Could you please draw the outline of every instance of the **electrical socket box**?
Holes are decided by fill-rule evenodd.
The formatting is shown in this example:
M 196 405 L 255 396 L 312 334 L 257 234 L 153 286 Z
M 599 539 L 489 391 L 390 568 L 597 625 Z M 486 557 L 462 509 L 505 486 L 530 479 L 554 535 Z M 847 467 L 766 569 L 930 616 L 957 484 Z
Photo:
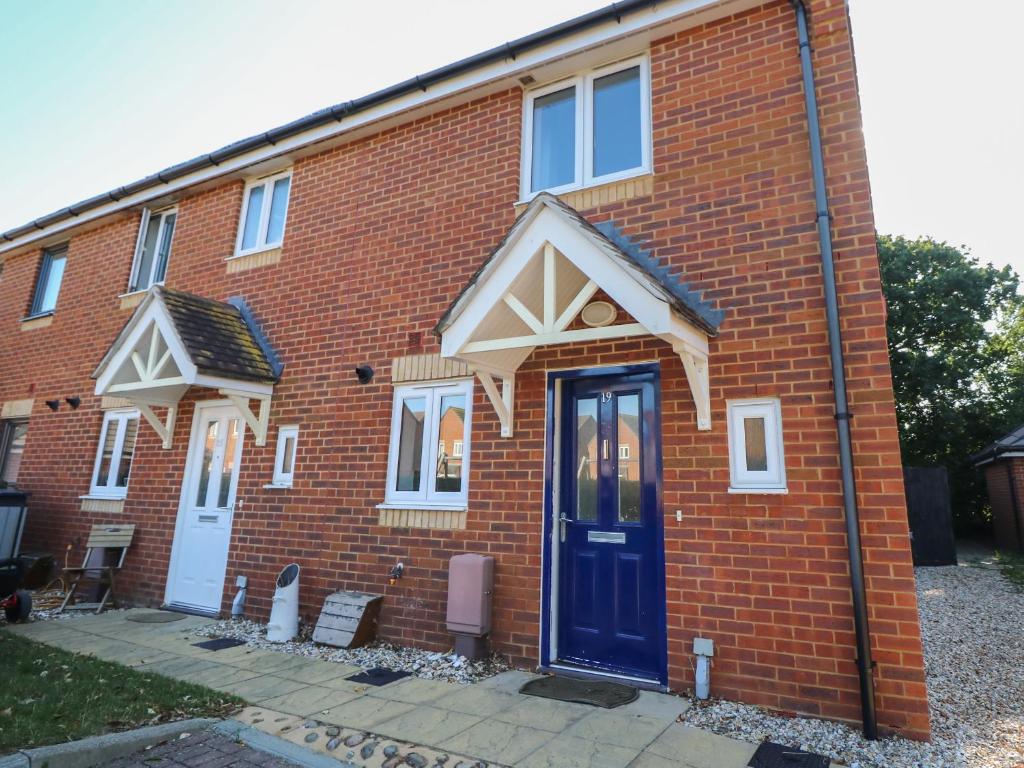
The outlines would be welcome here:
M 695 655 L 714 657 L 714 644 L 712 639 L 702 638 L 694 638 L 693 645 L 693 651 Z
M 243 575 L 236 576 L 236 587 L 241 588 L 247 588 L 247 576 Z

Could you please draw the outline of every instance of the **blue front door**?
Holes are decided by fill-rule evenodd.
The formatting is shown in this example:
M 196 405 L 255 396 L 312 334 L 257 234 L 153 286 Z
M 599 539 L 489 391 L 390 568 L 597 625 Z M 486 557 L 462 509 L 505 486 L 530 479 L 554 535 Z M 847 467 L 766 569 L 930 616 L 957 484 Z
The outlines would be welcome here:
M 558 548 L 558 661 L 664 683 L 665 609 L 662 523 L 658 489 L 660 476 L 657 373 L 647 372 L 564 380 L 561 399 L 560 494 L 554 540 Z

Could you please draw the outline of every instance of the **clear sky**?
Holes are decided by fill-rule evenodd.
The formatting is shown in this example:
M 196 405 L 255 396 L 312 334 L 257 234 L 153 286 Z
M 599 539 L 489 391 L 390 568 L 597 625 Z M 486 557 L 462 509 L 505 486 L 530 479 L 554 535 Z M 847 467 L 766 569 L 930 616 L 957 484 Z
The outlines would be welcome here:
M 0 157 L 4 171 L 0 192 L 0 231 L 328 105 L 347 100 L 603 5 L 602 0 L 431 1 L 271 0 L 0 0 Z M 1024 247 L 1016 226 L 1024 216 L 1024 75 L 1020 41 L 1024 4 L 1011 0 L 982 4 L 977 8 L 951 0 L 850 0 L 878 231 L 913 236 L 926 234 L 970 247 L 980 259 L 1024 270 Z

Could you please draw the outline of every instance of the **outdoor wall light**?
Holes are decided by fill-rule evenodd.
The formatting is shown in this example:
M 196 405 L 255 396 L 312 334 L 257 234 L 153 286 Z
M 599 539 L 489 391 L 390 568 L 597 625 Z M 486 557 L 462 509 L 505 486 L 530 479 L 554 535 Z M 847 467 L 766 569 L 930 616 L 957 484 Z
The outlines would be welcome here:
M 46 400 L 45 403 L 52 411 L 56 412 L 59 408 L 60 404 L 60 400 L 55 399 L 53 400 Z
M 355 368 L 356 375 L 360 384 L 367 384 L 371 382 L 375 373 L 372 367 L 368 363 Z
M 80 405 L 81 401 L 80 397 L 75 396 L 65 398 L 65 402 L 73 409 L 77 409 Z
M 405 567 L 403 562 L 399 561 L 389 572 L 389 585 L 395 585 L 399 579 L 403 576 Z

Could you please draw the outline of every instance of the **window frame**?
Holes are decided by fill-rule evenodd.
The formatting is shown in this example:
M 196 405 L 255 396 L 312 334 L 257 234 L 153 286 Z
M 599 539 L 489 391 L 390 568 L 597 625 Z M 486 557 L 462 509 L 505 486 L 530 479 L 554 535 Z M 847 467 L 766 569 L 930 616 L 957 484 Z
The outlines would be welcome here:
M 245 184 L 239 220 L 234 255 L 238 257 L 282 247 L 287 225 L 288 211 L 290 207 L 293 180 L 293 167 L 249 180 Z M 273 243 L 267 243 L 266 238 L 270 220 L 274 182 L 289 177 L 290 183 L 281 230 L 281 239 Z M 247 249 L 242 248 L 250 197 L 254 189 L 265 187 L 257 231 L 256 245 Z
M 292 487 L 294 479 L 299 435 L 299 425 L 287 425 L 278 427 L 272 483 L 274 487 Z M 285 450 L 288 438 L 292 438 L 291 465 L 291 471 L 286 473 L 284 469 Z
M 0 421 L 0 482 L 4 482 L 4 476 L 6 475 L 11 458 L 15 454 L 13 450 L 15 435 L 19 427 L 25 427 L 25 437 L 27 446 L 27 434 L 30 421 L 29 417 L 15 417 Z M 17 487 L 17 480 L 10 481 L 10 486 Z M 19 452 L 23 456 L 24 445 Z
M 730 478 L 729 493 L 787 493 L 787 487 L 781 409 L 781 401 L 777 398 L 757 398 L 727 401 L 727 421 L 729 452 Z M 764 471 L 748 470 L 745 465 L 746 449 L 744 418 L 759 417 L 764 418 L 767 467 Z
M 547 192 L 555 195 L 652 173 L 652 124 L 650 63 L 648 54 L 644 53 L 584 71 L 574 76 L 534 87 L 524 92 L 521 150 L 520 202 L 526 202 L 542 192 Z M 640 127 L 641 131 L 641 165 L 600 176 L 593 175 L 593 138 L 594 108 L 593 86 L 597 79 L 639 66 L 641 97 Z M 576 87 L 575 176 L 572 182 L 560 186 L 532 191 L 532 165 L 534 102 L 539 98 L 572 87 Z
M 173 238 L 177 231 L 178 215 L 178 206 L 171 206 L 153 210 L 147 207 L 143 209 L 127 290 L 128 294 L 146 291 L 154 285 L 164 285 L 166 274 L 159 280 L 153 279 L 159 262 L 158 255 L 160 246 L 166 227 L 167 217 L 171 215 L 175 216 L 175 223 L 168 246 L 168 266 L 170 261 L 173 245 Z M 155 253 L 150 269 L 149 282 L 146 288 L 138 289 L 138 271 L 141 266 L 140 260 L 146 237 L 149 224 L 153 216 L 160 216 L 161 218 L 156 240 L 157 253 Z
M 128 422 L 132 419 L 140 420 L 140 411 L 133 409 L 105 410 L 97 444 L 96 454 L 90 478 L 89 496 L 97 498 L 118 499 L 126 498 L 130 483 L 131 469 L 129 468 L 128 478 L 124 487 L 118 487 L 110 484 L 120 466 L 121 456 Z M 105 485 L 96 485 L 97 476 L 103 457 L 103 450 L 108 430 L 112 422 L 117 422 L 115 439 Z M 137 448 L 138 432 L 136 432 L 136 445 L 133 449 L 131 461 L 134 465 L 134 452 Z M 117 457 L 116 463 L 113 457 Z
M 468 495 L 474 382 L 471 378 L 418 383 L 396 386 L 394 390 L 384 506 L 423 509 L 438 508 L 442 509 L 465 508 L 468 502 Z M 464 395 L 466 404 L 464 425 L 461 476 L 463 481 L 459 492 L 440 492 L 436 490 L 436 472 L 430 470 L 438 464 L 440 421 L 438 410 L 441 398 L 447 395 Z M 423 444 L 421 462 L 421 488 L 416 491 L 396 491 L 396 487 L 402 419 L 402 407 L 405 399 L 426 397 Z
M 54 314 L 58 305 L 60 293 L 66 272 L 69 248 L 68 243 L 64 243 L 44 249 L 30 307 L 29 318 L 48 316 Z M 61 275 L 61 283 L 57 290 L 57 295 L 54 300 L 54 307 L 44 310 L 40 306 L 45 295 L 55 257 L 63 258 L 65 265 Z

